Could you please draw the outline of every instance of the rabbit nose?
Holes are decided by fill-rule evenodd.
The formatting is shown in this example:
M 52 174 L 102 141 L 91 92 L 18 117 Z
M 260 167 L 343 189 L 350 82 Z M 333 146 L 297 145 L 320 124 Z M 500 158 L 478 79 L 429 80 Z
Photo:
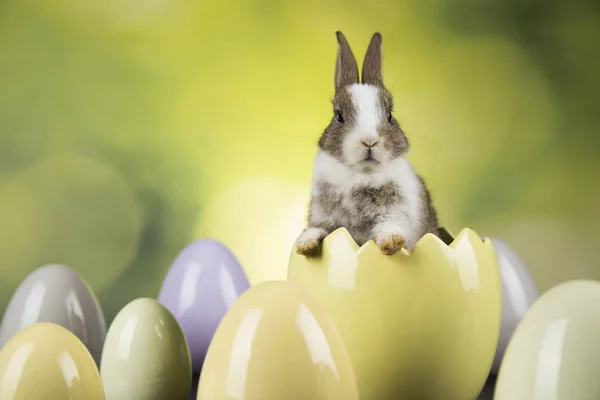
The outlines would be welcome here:
M 363 145 L 369 149 L 373 148 L 374 146 L 378 144 L 378 140 L 376 139 L 365 139 L 361 141 Z

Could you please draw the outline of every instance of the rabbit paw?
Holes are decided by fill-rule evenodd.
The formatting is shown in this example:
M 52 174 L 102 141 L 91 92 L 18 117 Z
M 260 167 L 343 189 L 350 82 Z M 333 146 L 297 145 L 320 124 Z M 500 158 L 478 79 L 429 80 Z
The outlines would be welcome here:
M 377 242 L 377 244 L 383 253 L 387 255 L 391 255 L 395 253 L 399 250 L 405 245 L 406 241 L 402 236 L 393 234 L 392 235 L 381 237 Z
M 307 228 L 300 236 L 297 241 L 296 246 L 296 252 L 301 255 L 308 256 L 306 257 L 316 256 L 320 253 L 322 241 L 328 233 L 324 230 L 319 228 Z

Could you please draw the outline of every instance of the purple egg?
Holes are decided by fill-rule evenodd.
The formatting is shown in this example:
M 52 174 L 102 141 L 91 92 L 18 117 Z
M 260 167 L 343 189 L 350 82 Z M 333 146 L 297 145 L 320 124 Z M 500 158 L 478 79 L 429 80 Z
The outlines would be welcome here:
M 191 354 L 193 372 L 200 372 L 207 350 L 218 325 L 229 308 L 250 285 L 247 277 L 237 259 L 227 247 L 217 241 L 209 239 L 202 239 L 189 244 L 178 256 L 170 268 L 164 280 L 157 300 L 171 311 L 181 326 L 185 334 Z
M 495 250 L 499 265 L 502 283 L 502 314 L 501 327 L 498 344 L 491 372 L 493 375 L 497 374 L 507 346 L 517 326 L 538 297 L 538 291 L 530 274 L 524 263 L 517 253 L 506 243 L 501 240 L 494 237 L 490 237 Z

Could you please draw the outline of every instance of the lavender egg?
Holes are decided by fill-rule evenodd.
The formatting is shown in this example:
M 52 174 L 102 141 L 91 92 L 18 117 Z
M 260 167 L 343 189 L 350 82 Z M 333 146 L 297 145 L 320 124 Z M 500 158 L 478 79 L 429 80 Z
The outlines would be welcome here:
M 538 297 L 538 291 L 524 263 L 514 250 L 506 243 L 494 237 L 490 237 L 495 250 L 499 265 L 502 283 L 502 315 L 500 337 L 491 372 L 493 375 L 497 374 L 507 346 L 517 326 L 531 307 Z
M 228 248 L 219 242 L 211 239 L 200 239 L 190 244 L 180 253 L 171 266 L 164 280 L 157 300 L 171 311 L 183 329 L 190 350 L 193 372 L 200 372 L 209 345 L 218 325 L 229 308 L 250 286 L 248 279 L 238 260 Z

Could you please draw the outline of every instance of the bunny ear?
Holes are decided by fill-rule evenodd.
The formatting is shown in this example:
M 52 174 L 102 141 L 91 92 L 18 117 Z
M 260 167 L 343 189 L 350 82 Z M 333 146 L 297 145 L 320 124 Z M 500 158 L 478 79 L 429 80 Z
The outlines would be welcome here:
M 336 32 L 338 44 L 338 52 L 335 73 L 335 86 L 336 94 L 343 86 L 354 84 L 359 82 L 358 65 L 353 53 L 344 35 L 340 31 Z
M 380 33 L 375 33 L 372 38 L 368 47 L 363 64 L 362 79 L 362 83 L 379 86 L 383 86 L 382 67 L 382 38 Z

